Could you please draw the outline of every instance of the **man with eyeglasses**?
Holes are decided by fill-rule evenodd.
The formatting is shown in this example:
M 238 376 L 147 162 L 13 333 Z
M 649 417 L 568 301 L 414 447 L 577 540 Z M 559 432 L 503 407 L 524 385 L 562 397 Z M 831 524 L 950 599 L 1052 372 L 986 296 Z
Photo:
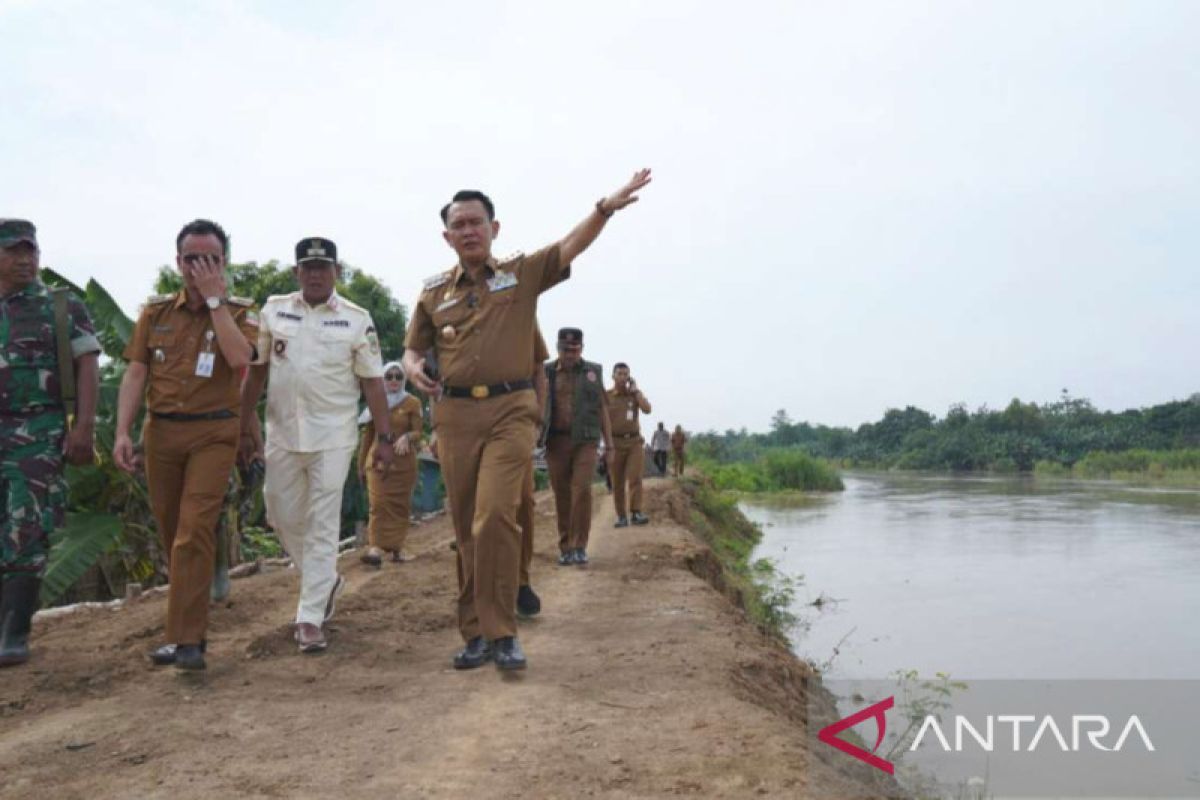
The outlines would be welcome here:
M 516 601 L 519 577 L 520 539 L 517 512 L 535 441 L 539 410 L 529 373 L 539 295 L 568 278 L 572 261 L 591 245 L 614 213 L 638 200 L 637 192 L 650 182 L 650 170 L 640 170 L 618 190 L 597 201 L 588 216 L 558 242 L 529 255 L 498 261 L 492 256 L 492 243 L 500 229 L 491 199 L 479 191 L 460 191 L 441 210 L 444 240 L 458 255 L 458 265 L 427 280 L 414 308 L 403 364 L 417 388 L 440 399 L 433 408 L 448 502 L 457 538 L 459 629 L 467 646 L 453 657 L 454 668 L 471 670 L 493 659 L 499 670 L 524 670 L 527 662 L 516 636 Z M 424 374 L 425 351 L 434 348 L 442 379 L 437 383 Z
M 270 387 L 267 398 L 264 497 L 268 518 L 300 573 L 301 587 L 293 635 L 301 653 L 320 653 L 328 646 L 321 626 L 333 617 L 345 580 L 337 571 L 337 551 L 343 488 L 357 443 L 358 400 L 362 394 L 368 406 L 379 445 L 374 448 L 373 466 L 385 473 L 395 457 L 378 337 L 369 312 L 340 296 L 335 289 L 341 270 L 335 243 L 316 236 L 297 242 L 295 274 L 301 290 L 271 297 L 264 306 L 257 357 L 243 388 L 241 457 L 247 462 L 254 453 L 253 414 L 270 374 Z
M 136 454 L 130 430 L 144 399 L 148 410 L 142 430 L 147 486 L 169 572 L 165 638 L 167 643 L 150 654 L 153 663 L 188 670 L 204 670 L 210 590 L 215 566 L 217 524 L 237 452 L 239 425 L 239 391 L 244 368 L 254 359 L 260 319 L 250 299 L 226 296 L 225 270 L 228 238 L 224 230 L 212 221 L 199 219 L 185 225 L 176 236 L 177 265 L 185 287 L 175 294 L 151 296 L 145 303 L 123 355 L 128 363 L 120 388 L 113 458 L 118 468 L 133 473 L 142 466 L 142 457 Z

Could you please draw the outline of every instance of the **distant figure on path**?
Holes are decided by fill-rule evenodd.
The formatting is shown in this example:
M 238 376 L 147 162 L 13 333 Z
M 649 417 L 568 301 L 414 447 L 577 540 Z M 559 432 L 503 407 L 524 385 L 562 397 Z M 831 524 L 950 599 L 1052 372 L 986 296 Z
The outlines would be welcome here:
M 607 460 L 611 476 L 617 520 L 614 527 L 621 528 L 627 527 L 631 520 L 634 525 L 645 525 L 650 521 L 642 512 L 642 479 L 644 468 L 644 441 L 640 432 L 639 413 L 650 413 L 651 405 L 632 378 L 628 364 L 617 363 L 613 370 L 614 388 L 608 391 L 607 404 L 614 447 Z M 628 488 L 631 517 L 626 514 L 626 484 Z
M 661 477 L 666 474 L 668 459 L 668 454 L 670 439 L 670 435 L 665 429 L 664 422 L 660 422 L 652 437 L 651 445 L 655 466 Z
M 677 424 L 670 438 L 671 445 L 674 463 L 674 475 L 677 477 L 682 476 L 685 465 L 685 455 L 686 437 L 680 425 Z

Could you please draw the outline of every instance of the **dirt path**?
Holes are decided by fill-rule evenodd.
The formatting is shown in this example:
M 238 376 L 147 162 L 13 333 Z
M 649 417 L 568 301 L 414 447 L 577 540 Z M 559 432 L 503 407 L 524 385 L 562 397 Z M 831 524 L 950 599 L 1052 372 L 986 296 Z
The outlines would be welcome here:
M 461 674 L 448 666 L 460 642 L 453 619 L 454 559 L 445 517 L 415 528 L 409 543 L 416 560 L 371 571 L 349 553 L 339 564 L 350 583 L 329 630 L 330 650 L 322 656 L 299 656 L 291 640 L 289 625 L 297 591 L 294 571 L 283 569 L 235 582 L 231 601 L 213 610 L 207 672 L 198 677 L 151 667 L 144 655 L 161 637 L 163 599 L 155 596 L 114 611 L 89 611 L 36 624 L 32 664 L 0 673 L 0 798 L 217 797 L 665 797 L 847 797 L 843 779 L 808 753 L 801 723 L 800 664 L 758 633 L 728 601 L 686 566 L 706 549 L 673 519 L 687 519 L 684 496 L 667 480 L 649 482 L 650 526 L 615 531 L 609 496 L 598 495 L 589 568 L 557 567 L 552 497 L 540 494 L 533 584 L 543 599 L 543 615 L 522 625 L 521 638 L 531 663 L 526 673 L 506 677 L 490 666 Z

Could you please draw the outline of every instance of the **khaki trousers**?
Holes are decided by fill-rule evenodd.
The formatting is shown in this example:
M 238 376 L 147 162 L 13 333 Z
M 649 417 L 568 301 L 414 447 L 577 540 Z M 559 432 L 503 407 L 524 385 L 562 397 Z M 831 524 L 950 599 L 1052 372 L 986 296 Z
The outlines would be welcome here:
M 275 445 L 268 439 L 266 450 L 266 471 L 264 494 L 267 517 L 300 574 L 301 588 L 295 622 L 323 625 L 326 606 L 337 578 L 336 568 L 343 489 L 355 447 L 351 446 L 311 452 L 288 451 Z
M 458 618 L 461 635 L 465 641 L 481 635 L 489 640 L 516 635 L 516 604 L 521 558 L 521 532 L 516 519 L 525 483 L 528 479 L 540 413 L 533 390 L 522 390 L 485 399 L 445 398 L 434 405 L 434 422 L 439 438 L 439 452 L 449 507 L 456 533 L 459 588 Z
M 681 450 L 673 450 L 673 456 L 674 464 L 673 464 L 675 476 L 682 476 L 685 465 L 685 451 Z
M 560 552 L 588 547 L 592 511 L 592 499 L 591 484 L 597 457 L 597 442 L 574 444 L 569 434 L 550 437 L 547 448 L 547 459 L 551 484 L 555 498 Z
M 369 507 L 368 536 L 369 545 L 388 551 L 399 551 L 403 549 L 410 526 L 411 498 L 417 475 L 417 462 L 415 454 L 411 452 L 405 456 L 397 456 L 386 473 L 369 466 L 366 471 Z
M 215 563 L 216 529 L 235 459 L 240 426 L 238 419 L 185 421 L 162 420 L 147 414 L 143 432 L 149 498 L 168 565 L 169 580 L 165 637 L 170 644 L 198 644 L 206 637 L 210 592 Z
M 609 465 L 616 513 L 619 517 L 626 516 L 626 482 L 628 482 L 629 502 L 629 510 L 634 513 L 642 511 L 642 480 L 644 468 L 644 440 L 639 436 L 626 438 L 614 437 L 614 448 Z
M 533 461 L 531 460 L 529 472 L 523 485 L 521 501 L 517 517 L 521 532 L 519 586 L 530 586 L 530 572 L 533 548 L 535 504 L 534 489 L 535 485 Z

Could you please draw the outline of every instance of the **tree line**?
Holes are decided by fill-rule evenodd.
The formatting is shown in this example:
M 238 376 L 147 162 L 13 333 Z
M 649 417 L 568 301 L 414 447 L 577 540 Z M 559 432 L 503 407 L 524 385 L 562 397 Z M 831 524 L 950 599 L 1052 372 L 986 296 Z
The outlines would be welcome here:
M 795 449 L 848 466 L 922 470 L 1014 472 L 1069 470 L 1081 462 L 1094 463 L 1096 454 L 1134 451 L 1151 454 L 1200 448 L 1200 395 L 1139 409 L 1100 411 L 1086 398 L 1074 398 L 1064 389 L 1057 401 L 1041 404 L 1014 399 L 1003 409 L 979 408 L 971 412 L 964 404 L 954 404 L 942 418 L 914 406 L 887 410 L 878 422 L 864 423 L 856 429 L 793 421 L 785 409 L 776 412 L 766 433 L 751 433 L 745 429 L 695 434 L 690 445 L 694 455 L 722 464 L 759 461 L 767 451 L 777 448 Z

